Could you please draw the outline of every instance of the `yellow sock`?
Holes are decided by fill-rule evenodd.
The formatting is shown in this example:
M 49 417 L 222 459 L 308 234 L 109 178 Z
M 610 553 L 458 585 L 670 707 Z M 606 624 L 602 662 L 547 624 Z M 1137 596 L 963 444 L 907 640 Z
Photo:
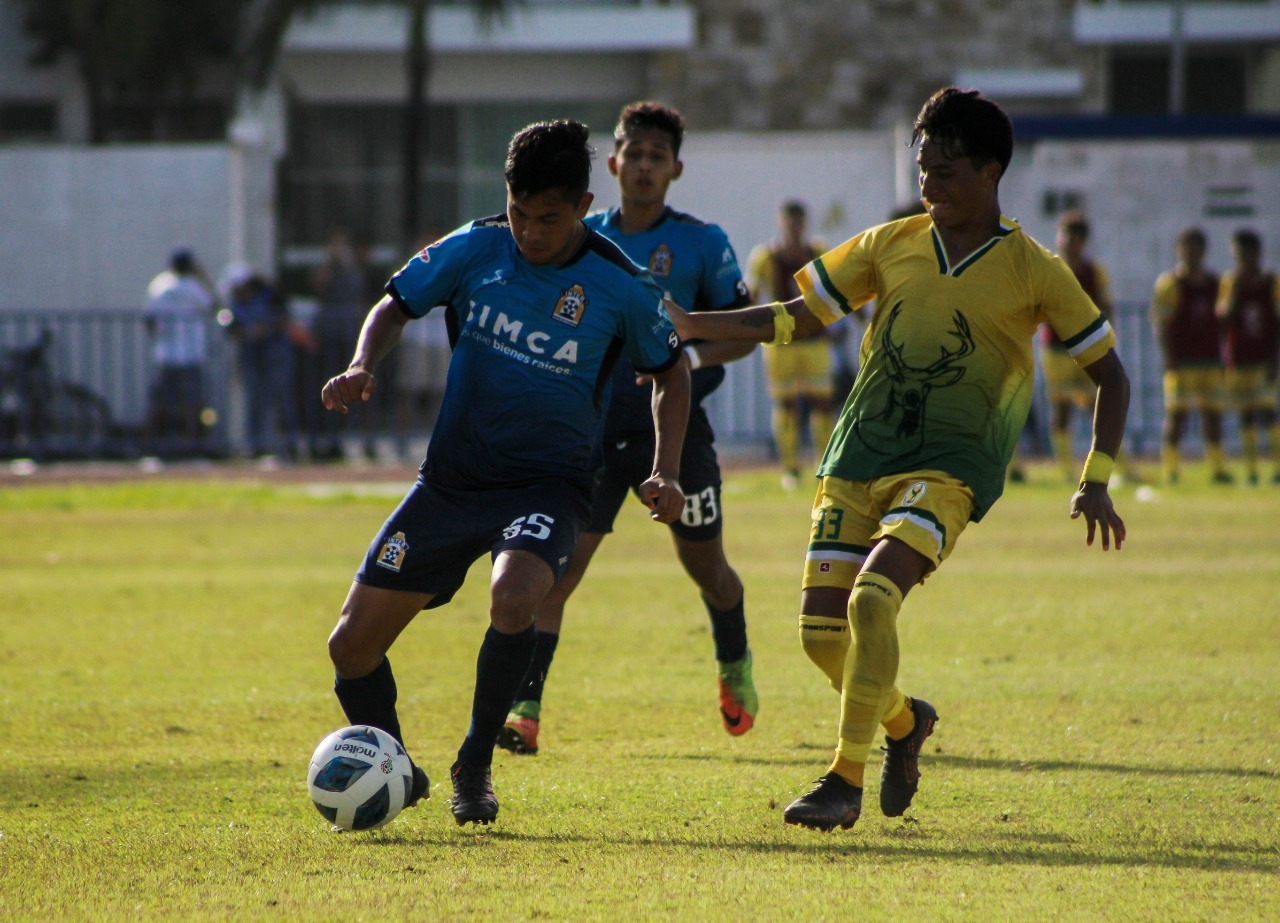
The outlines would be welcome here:
M 886 708 L 881 723 L 887 734 L 892 740 L 900 740 L 910 734 L 915 729 L 915 716 L 909 700 L 895 687 L 890 694 L 889 704 Z
M 861 762 L 850 761 L 837 754 L 827 772 L 833 772 L 840 776 L 847 782 L 855 787 L 860 788 L 864 787 L 865 769 L 865 759 Z
M 899 660 L 896 620 L 903 596 L 893 582 L 878 574 L 864 573 L 857 578 L 849 603 L 850 622 L 854 630 L 854 640 L 846 656 L 842 683 L 840 737 L 833 769 L 855 785 L 848 772 L 856 776 L 857 771 L 848 764 L 865 764 L 873 740 L 895 685 Z
M 1225 458 L 1221 443 L 1211 443 L 1206 446 L 1206 457 L 1212 473 L 1217 474 L 1225 472 Z
M 1164 443 L 1161 447 L 1161 462 L 1163 479 L 1167 484 L 1176 481 L 1179 471 L 1179 457 L 1177 447 Z
M 1072 460 L 1071 449 L 1071 440 L 1070 433 L 1066 430 L 1053 429 L 1050 433 L 1050 443 L 1054 457 L 1068 482 L 1076 482 L 1078 478 L 1078 471 Z
M 802 614 L 799 619 L 799 633 L 802 646 L 807 656 L 828 678 L 833 689 L 839 694 L 842 688 L 845 659 L 852 640 L 847 618 L 833 618 Z
M 775 405 L 772 416 L 772 420 L 775 440 L 781 463 L 785 472 L 798 472 L 798 433 L 795 415 L 780 405 Z
M 1258 467 L 1258 449 L 1259 443 L 1257 430 L 1252 426 L 1241 430 L 1242 455 L 1247 475 L 1253 479 L 1257 479 Z
M 831 437 L 833 430 L 834 414 L 830 411 L 813 411 L 810 416 L 810 423 L 814 446 L 815 458 L 820 461 L 825 452 Z

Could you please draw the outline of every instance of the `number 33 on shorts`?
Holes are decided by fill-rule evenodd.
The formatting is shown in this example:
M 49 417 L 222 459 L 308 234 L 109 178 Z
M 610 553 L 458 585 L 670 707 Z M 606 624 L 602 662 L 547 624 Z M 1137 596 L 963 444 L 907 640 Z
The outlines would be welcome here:
M 555 522 L 554 518 L 542 513 L 534 513 L 519 517 L 503 530 L 504 539 L 510 540 L 520 536 L 527 536 L 535 539 L 544 540 L 550 535 L 550 528 Z

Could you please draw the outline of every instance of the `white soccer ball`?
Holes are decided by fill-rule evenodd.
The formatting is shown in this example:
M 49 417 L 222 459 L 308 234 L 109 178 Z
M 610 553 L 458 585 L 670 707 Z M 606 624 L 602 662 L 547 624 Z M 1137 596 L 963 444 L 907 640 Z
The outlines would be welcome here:
M 373 830 L 391 822 L 405 806 L 410 796 L 412 781 L 412 765 L 406 751 L 393 736 L 378 728 L 362 725 L 339 729 L 323 739 L 311 757 L 307 778 L 309 792 L 318 811 L 330 822 L 340 828 L 353 831 Z

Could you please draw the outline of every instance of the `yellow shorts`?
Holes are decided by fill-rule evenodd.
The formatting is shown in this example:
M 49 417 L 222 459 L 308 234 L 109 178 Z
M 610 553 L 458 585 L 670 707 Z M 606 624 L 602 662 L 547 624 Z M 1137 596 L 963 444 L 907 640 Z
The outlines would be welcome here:
M 1094 404 L 1096 397 L 1096 387 L 1094 383 L 1067 352 L 1054 349 L 1044 349 L 1041 353 L 1041 361 L 1048 399 L 1053 404 L 1069 401 L 1080 407 L 1088 407 Z
M 1165 408 L 1171 411 L 1185 411 L 1193 405 L 1200 410 L 1219 411 L 1223 408 L 1225 387 L 1223 370 L 1218 367 L 1193 367 L 1165 371 L 1163 381 Z
M 778 347 L 768 347 L 763 350 L 768 377 L 769 395 L 774 401 L 801 396 L 831 399 L 833 391 L 830 352 L 825 338 L 813 338 Z
M 872 547 L 879 539 L 891 535 L 929 559 L 934 570 L 948 557 L 959 535 L 967 525 L 973 508 L 973 493 L 963 482 L 940 471 L 914 471 L 866 481 L 852 481 L 823 476 L 813 505 L 811 537 L 807 552 L 802 587 L 837 587 L 850 589 Z
M 1280 405 L 1277 394 L 1277 383 L 1267 367 L 1252 365 L 1228 369 L 1226 373 L 1226 386 L 1234 406 L 1239 409 L 1267 409 L 1276 410 Z

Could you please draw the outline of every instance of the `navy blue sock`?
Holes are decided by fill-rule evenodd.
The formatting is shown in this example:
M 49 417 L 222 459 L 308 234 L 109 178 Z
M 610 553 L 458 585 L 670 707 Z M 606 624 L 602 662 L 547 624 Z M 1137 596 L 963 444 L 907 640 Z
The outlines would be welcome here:
M 543 693 L 544 684 L 554 656 L 558 642 L 558 633 L 553 633 L 537 631 L 534 656 L 521 688 L 516 696 L 516 701 L 541 701 Z
M 470 728 L 457 756 L 459 762 L 490 765 L 498 733 L 503 725 L 532 662 L 536 643 L 536 629 L 531 625 L 525 630 L 515 634 L 503 634 L 491 626 L 487 631 L 477 659 L 477 672 Z
M 736 605 L 728 610 L 716 610 L 704 597 L 703 601 L 711 621 L 716 660 L 723 663 L 733 663 L 746 657 L 748 644 L 744 608 L 745 592 Z
M 353 679 L 335 677 L 334 690 L 348 720 L 353 725 L 370 725 L 388 732 L 404 744 L 396 709 L 397 688 L 389 661 L 385 656 L 380 665 L 364 677 Z

